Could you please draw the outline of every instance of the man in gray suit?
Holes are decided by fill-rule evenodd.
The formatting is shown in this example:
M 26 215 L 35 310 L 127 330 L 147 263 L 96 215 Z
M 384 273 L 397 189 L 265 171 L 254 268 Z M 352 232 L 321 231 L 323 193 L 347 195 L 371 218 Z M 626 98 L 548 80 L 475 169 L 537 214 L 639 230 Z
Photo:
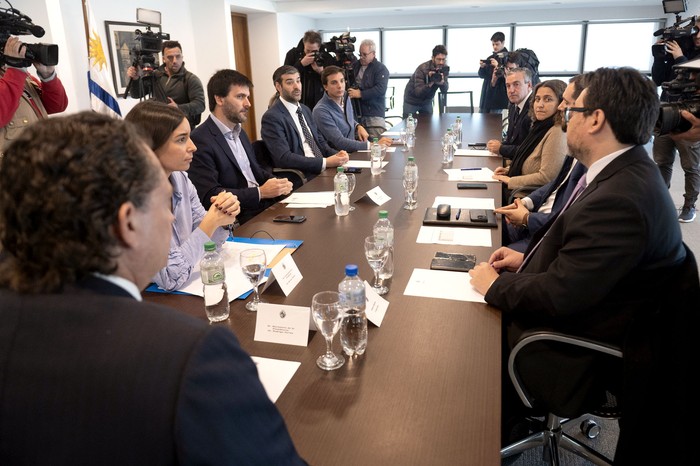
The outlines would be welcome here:
M 29 127 L 10 146 L 0 164 L 0 440 L 0 464 L 301 464 L 281 417 L 263 389 L 254 364 L 227 327 L 214 325 L 158 305 L 142 302 L 140 291 L 166 262 L 171 235 L 171 187 L 156 157 L 130 124 L 88 111 L 66 117 L 44 120 Z

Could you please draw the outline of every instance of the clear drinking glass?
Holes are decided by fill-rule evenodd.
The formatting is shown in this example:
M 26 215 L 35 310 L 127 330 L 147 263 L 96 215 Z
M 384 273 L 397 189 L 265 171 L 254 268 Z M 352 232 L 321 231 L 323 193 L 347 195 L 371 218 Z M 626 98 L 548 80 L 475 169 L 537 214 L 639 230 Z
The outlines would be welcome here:
M 408 152 L 407 143 L 407 137 L 408 131 L 404 130 L 400 132 L 400 138 L 401 142 L 403 145 L 402 151 L 404 152 Z
M 406 139 L 406 146 L 408 150 L 412 149 L 415 145 L 415 133 L 411 132 L 407 132 Z
M 246 305 L 246 309 L 253 312 L 257 311 L 257 307 L 260 302 L 258 287 L 265 273 L 267 265 L 266 256 L 264 250 L 260 249 L 246 249 L 240 253 L 240 263 L 243 273 L 249 280 L 253 286 L 254 293 L 253 300 L 248 302 Z
M 417 202 L 414 196 L 415 192 L 417 188 L 418 182 L 417 178 L 412 177 L 404 175 L 403 181 L 403 185 L 405 194 L 405 203 L 403 207 L 406 210 L 415 210 L 417 207 Z
M 339 329 L 343 316 L 339 293 L 335 291 L 324 291 L 315 294 L 312 299 L 312 316 L 317 327 L 326 340 L 326 352 L 322 355 L 318 357 L 316 362 L 319 367 L 324 370 L 331 370 L 338 369 L 344 364 L 345 360 L 342 354 L 337 355 L 332 352 L 332 341 Z
M 379 275 L 380 271 L 384 265 L 388 257 L 389 249 L 387 242 L 383 240 L 379 240 L 373 236 L 369 236 L 365 238 L 365 255 L 371 268 L 374 270 L 374 281 L 372 288 L 377 294 L 382 295 L 386 294 L 388 292 L 388 288 L 382 285 Z
M 348 181 L 348 198 L 350 199 L 351 196 L 355 188 L 356 184 L 356 178 L 354 174 L 350 173 L 346 173 L 346 174 Z M 355 208 L 352 204 L 352 202 L 350 202 L 349 210 L 351 211 L 355 210 Z

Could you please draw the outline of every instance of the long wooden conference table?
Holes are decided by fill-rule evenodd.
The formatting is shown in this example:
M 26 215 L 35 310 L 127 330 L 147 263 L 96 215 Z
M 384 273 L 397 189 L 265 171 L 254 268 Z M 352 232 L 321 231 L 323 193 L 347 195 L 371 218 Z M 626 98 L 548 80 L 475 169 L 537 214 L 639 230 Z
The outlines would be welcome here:
M 278 239 L 304 240 L 292 256 L 304 278 L 287 297 L 275 284 L 262 293 L 262 301 L 310 307 L 312 297 L 317 291 L 336 290 L 348 263 L 358 264 L 360 277 L 372 283 L 373 274 L 364 256 L 363 241 L 371 232 L 380 210 L 387 210 L 395 231 L 395 271 L 385 298 L 391 303 L 380 328 L 369 324 L 367 353 L 328 373 L 316 367 L 316 358 L 326 350 L 323 335 L 311 331 L 307 348 L 254 341 L 256 314 L 245 310 L 243 300 L 232 301 L 230 319 L 214 325 L 226 325 L 235 333 L 244 349 L 254 356 L 302 362 L 299 368 L 276 402 L 300 455 L 312 465 L 500 465 L 501 320 L 499 311 L 485 304 L 403 295 L 414 268 L 428 269 L 435 251 L 474 253 L 481 262 L 501 243 L 501 227 L 491 229 L 493 248 L 416 243 L 426 208 L 432 206 L 435 196 L 491 197 L 500 205 L 501 186 L 490 182 L 487 189 L 459 190 L 443 170 L 440 139 L 457 114 L 446 114 L 418 118 L 416 146 L 408 153 L 399 148 L 387 155 L 385 172 L 373 177 L 368 169 L 361 170 L 351 200 L 357 209 L 344 217 L 337 217 L 333 208 L 290 209 L 277 203 L 235 231 L 241 237 L 267 237 L 261 230 Z M 501 127 L 500 115 L 464 114 L 463 144 L 499 138 Z M 413 211 L 403 210 L 402 170 L 409 155 L 415 155 L 419 170 L 418 207 Z M 188 295 L 145 293 L 146 299 L 164 304 L 206 320 L 202 298 Z M 502 163 L 499 157 L 456 157 L 450 168 L 487 166 L 493 170 Z M 329 169 L 303 186 L 300 191 L 332 191 L 335 169 Z M 392 199 L 380 207 L 363 195 L 377 185 Z M 307 221 L 300 224 L 272 223 L 272 217 L 282 214 L 306 215 Z M 337 335 L 333 347 L 335 353 L 342 352 Z M 367 153 L 354 153 L 350 159 L 368 158 Z M 468 274 L 464 274 L 464 287 L 470 286 Z

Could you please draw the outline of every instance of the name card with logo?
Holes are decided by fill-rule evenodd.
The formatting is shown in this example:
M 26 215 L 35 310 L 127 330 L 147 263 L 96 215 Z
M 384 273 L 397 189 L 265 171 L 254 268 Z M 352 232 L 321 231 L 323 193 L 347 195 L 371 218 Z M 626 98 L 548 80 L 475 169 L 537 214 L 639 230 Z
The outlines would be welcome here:
M 273 343 L 301 346 L 307 346 L 309 337 L 310 307 L 271 304 L 269 303 L 260 303 L 258 307 L 254 340 Z

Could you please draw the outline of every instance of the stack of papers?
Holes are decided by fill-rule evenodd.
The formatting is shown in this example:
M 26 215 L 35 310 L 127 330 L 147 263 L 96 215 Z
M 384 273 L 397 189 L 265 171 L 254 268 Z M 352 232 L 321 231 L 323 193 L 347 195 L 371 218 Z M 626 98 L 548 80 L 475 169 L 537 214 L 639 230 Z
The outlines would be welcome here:
M 335 204 L 334 191 L 324 191 L 320 192 L 296 192 L 279 202 L 286 203 L 288 208 L 324 208 Z
M 498 180 L 493 179 L 494 172 L 490 169 L 485 167 L 480 168 L 450 169 L 443 169 L 448 175 L 450 181 L 467 181 L 490 182 L 500 183 Z

